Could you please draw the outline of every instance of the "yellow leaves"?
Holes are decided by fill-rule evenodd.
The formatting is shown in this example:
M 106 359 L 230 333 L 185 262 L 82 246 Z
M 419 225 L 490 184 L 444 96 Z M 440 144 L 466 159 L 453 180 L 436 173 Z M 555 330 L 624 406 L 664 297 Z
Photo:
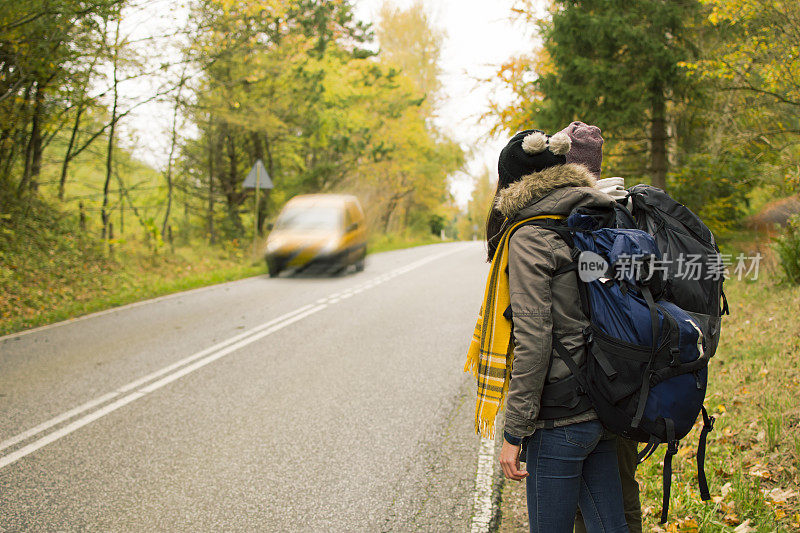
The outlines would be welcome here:
M 741 523 L 741 520 L 738 515 L 737 515 L 733 513 L 729 513 L 725 515 L 724 516 L 722 520 L 722 521 L 726 524 L 730 526 L 734 526 Z
M 748 472 L 749 475 L 764 480 L 768 480 L 772 479 L 772 474 L 763 464 L 757 463 L 752 466 Z
M 677 525 L 676 531 L 683 533 L 699 533 L 699 526 L 696 520 L 692 518 L 678 520 Z

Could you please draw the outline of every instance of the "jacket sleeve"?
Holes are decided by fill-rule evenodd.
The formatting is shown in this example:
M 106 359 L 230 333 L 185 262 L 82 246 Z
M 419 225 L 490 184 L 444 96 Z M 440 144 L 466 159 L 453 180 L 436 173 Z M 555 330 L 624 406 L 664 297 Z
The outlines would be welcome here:
M 513 235 L 509 245 L 509 287 L 513 317 L 514 359 L 507 400 L 505 423 L 505 433 L 514 436 L 523 437 L 534 433 L 533 422 L 538 416 L 542 391 L 548 370 L 552 351 L 552 299 L 551 288 L 553 273 L 555 269 L 555 258 L 551 246 L 542 229 L 532 226 L 524 226 Z

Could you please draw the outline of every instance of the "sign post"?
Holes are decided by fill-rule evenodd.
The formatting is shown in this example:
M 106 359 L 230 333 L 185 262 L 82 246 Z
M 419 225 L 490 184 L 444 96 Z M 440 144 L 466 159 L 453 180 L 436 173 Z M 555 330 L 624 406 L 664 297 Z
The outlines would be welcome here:
M 260 177 L 260 169 L 257 162 L 255 166 L 256 174 L 256 186 L 254 192 L 254 232 L 253 253 L 254 257 L 257 253 L 257 243 L 259 232 L 258 222 L 259 216 L 259 199 Z
M 253 247 L 253 254 L 257 254 L 257 246 L 259 231 L 259 195 L 260 189 L 264 189 L 269 190 L 273 188 L 273 184 L 264 166 L 262 161 L 258 159 L 248 174 L 242 186 L 244 190 L 250 188 L 254 189 L 254 224 Z

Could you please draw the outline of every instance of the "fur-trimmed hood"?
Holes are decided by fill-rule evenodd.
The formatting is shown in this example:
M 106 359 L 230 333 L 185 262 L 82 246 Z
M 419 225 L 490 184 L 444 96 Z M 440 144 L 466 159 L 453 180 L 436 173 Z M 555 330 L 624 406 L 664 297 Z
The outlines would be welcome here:
M 524 211 L 525 218 L 539 214 L 567 215 L 577 206 L 613 207 L 613 198 L 595 188 L 596 180 L 591 171 L 583 165 L 571 163 L 549 167 L 541 171 L 527 175 L 500 191 L 495 203 L 495 208 L 505 217 L 511 219 Z

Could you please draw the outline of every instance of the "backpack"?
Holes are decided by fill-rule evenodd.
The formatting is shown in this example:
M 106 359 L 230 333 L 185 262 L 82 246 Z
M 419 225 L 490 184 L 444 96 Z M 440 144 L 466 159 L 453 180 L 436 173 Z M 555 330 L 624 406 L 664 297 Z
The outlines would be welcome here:
M 723 288 L 722 263 L 719 249 L 712 232 L 693 212 L 672 198 L 662 190 L 649 185 L 640 184 L 628 189 L 628 196 L 632 203 L 632 216 L 634 224 L 623 216 L 617 215 L 618 227 L 639 228 L 654 236 L 658 247 L 667 260 L 667 299 L 675 303 L 705 325 L 704 331 L 708 331 L 706 349 L 711 357 L 716 351 L 721 330 L 721 316 L 729 313 L 728 303 Z M 679 270 L 683 268 L 696 268 L 696 279 L 686 279 Z M 687 267 L 684 258 L 698 259 L 693 263 L 701 268 Z
M 703 467 L 706 437 L 713 427 L 713 418 L 709 417 L 703 406 L 707 382 L 707 365 L 711 354 L 706 341 L 711 332 L 708 321 L 700 320 L 669 299 L 670 278 L 656 267 L 662 255 L 655 238 L 644 230 L 616 227 L 622 213 L 616 207 L 613 215 L 579 208 L 563 222 L 536 220 L 525 223 L 553 230 L 571 247 L 573 262 L 553 275 L 562 275 L 572 271 L 577 272 L 581 307 L 590 324 L 584 331 L 586 355 L 584 364 L 580 368 L 554 332 L 553 337 L 554 352 L 567 365 L 578 384 L 576 394 L 589 399 L 602 423 L 613 433 L 647 444 L 638 456 L 640 462 L 650 456 L 662 442 L 668 446 L 664 461 L 661 523 L 666 522 L 671 487 L 672 457 L 677 453 L 679 440 L 688 434 L 701 411 L 705 420 L 698 448 L 698 478 L 702 499 L 710 499 Z M 586 260 L 604 266 L 593 276 L 587 276 Z M 629 264 L 634 259 L 641 261 L 637 268 L 631 268 Z

